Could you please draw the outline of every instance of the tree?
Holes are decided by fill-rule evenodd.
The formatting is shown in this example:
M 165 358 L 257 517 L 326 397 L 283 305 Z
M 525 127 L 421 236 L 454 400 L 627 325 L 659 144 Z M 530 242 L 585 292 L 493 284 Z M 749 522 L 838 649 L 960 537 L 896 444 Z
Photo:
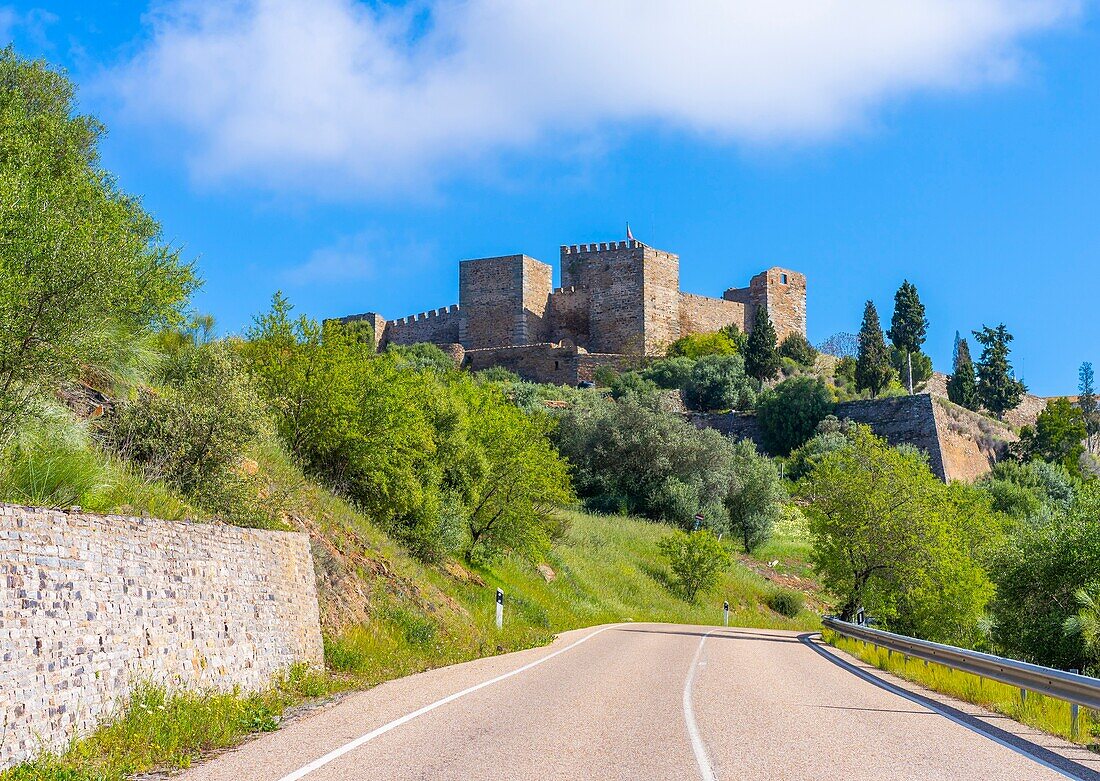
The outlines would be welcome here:
M 1046 407 L 1038 416 L 1034 428 L 1025 425 L 1021 431 L 1020 440 L 1017 447 L 1021 460 L 1028 461 L 1035 459 L 1061 465 L 1072 474 L 1079 474 L 1079 459 L 1084 450 L 1082 442 L 1087 436 L 1086 426 L 1080 409 L 1076 408 L 1065 398 L 1048 399 Z
M 876 309 L 872 301 L 867 301 L 858 338 L 859 346 L 855 376 L 857 390 L 869 390 L 873 398 L 888 385 L 893 376 L 893 371 L 890 365 L 888 353 Z
M 807 503 L 815 568 L 827 589 L 839 598 L 841 617 L 849 621 L 862 606 L 885 626 L 897 631 L 939 641 L 965 644 L 975 641 L 978 622 L 992 591 L 978 555 L 993 537 L 994 516 L 984 495 L 970 487 L 950 488 L 935 478 L 918 452 L 893 449 L 862 425 L 854 434 L 851 444 L 824 456 L 800 484 L 800 494 Z
M 912 353 L 919 351 L 925 340 L 929 323 L 925 315 L 925 309 L 919 298 L 916 287 L 905 279 L 895 295 L 895 307 L 888 336 L 895 348 L 904 353 L 907 366 L 907 389 L 911 395 L 913 392 Z
M 980 401 L 977 393 L 977 382 L 967 340 L 957 337 L 952 374 L 947 383 L 947 391 L 948 397 L 952 402 L 976 412 L 980 405 Z
M 756 452 L 755 445 L 749 440 L 742 440 L 733 447 L 731 475 L 724 504 L 729 515 L 731 532 L 740 538 L 746 552 L 750 552 L 767 541 L 787 499 L 787 493 L 774 461 Z
M 715 332 L 691 334 L 678 339 L 670 345 L 667 351 L 667 356 L 671 358 L 682 357 L 697 359 L 709 355 L 733 355 L 741 352 L 736 343 L 725 332 Z
M 727 337 L 735 346 L 739 353 L 744 353 L 747 346 L 747 342 L 748 336 L 734 322 L 720 328 L 719 332 Z
M 777 337 L 766 308 L 758 305 L 755 315 L 753 328 L 749 335 L 745 351 L 745 372 L 761 383 L 774 378 L 779 371 L 781 363 L 777 348 Z
M 655 383 L 658 387 L 666 389 L 682 389 L 687 385 L 691 372 L 695 365 L 695 360 L 687 357 L 676 357 L 656 361 L 641 370 L 642 377 Z
M 915 387 L 931 378 L 933 373 L 932 359 L 927 355 L 919 351 L 906 352 L 890 346 L 890 364 L 897 376 L 910 380 Z
M 1095 452 L 1097 444 L 1097 435 L 1100 431 L 1100 410 L 1095 392 L 1093 367 L 1091 362 L 1082 362 L 1079 370 L 1078 405 L 1085 423 L 1087 434 L 1087 446 L 1090 453 Z
M 1081 670 L 1093 675 L 1100 660 L 1100 601 L 1089 589 L 1081 588 L 1074 594 L 1078 607 L 1078 613 L 1066 619 L 1063 625 L 1063 632 L 1066 636 L 1079 638 L 1082 650 L 1089 663 Z
M 658 392 L 658 386 L 653 381 L 646 379 L 637 371 L 628 371 L 617 376 L 610 382 L 611 396 L 617 400 L 629 395 L 641 398 L 649 398 Z
M 1022 381 L 1015 379 L 1009 357 L 1009 344 L 1013 339 L 1003 323 L 994 328 L 985 326 L 979 331 L 973 332 L 976 339 L 983 347 L 981 358 L 977 366 L 977 395 L 982 405 L 999 419 L 1003 419 L 1004 413 L 1017 407 L 1027 389 Z
M 183 322 L 182 310 L 198 283 L 192 265 L 181 261 L 179 251 L 163 243 L 159 225 L 141 207 L 139 200 L 121 191 L 110 174 L 101 168 L 97 146 L 106 129 L 92 117 L 77 114 L 71 81 L 42 62 L 22 59 L 9 47 L 0 52 L 0 445 L 6 443 L 43 402 L 53 398 L 60 385 L 80 377 L 108 383 L 124 352 L 139 348 L 148 331 Z
M 738 355 L 711 355 L 698 360 L 691 371 L 684 389 L 684 399 L 689 408 L 702 411 L 736 409 L 743 410 L 751 408 L 755 404 L 756 394 L 751 384 L 747 379 L 742 358 Z
M 658 548 L 669 561 L 677 588 L 687 601 L 694 602 L 699 592 L 709 590 L 716 585 L 722 572 L 731 566 L 732 558 L 728 550 L 713 533 L 705 529 L 689 533 L 678 531 L 658 541 Z
M 803 367 L 810 368 L 814 366 L 819 352 L 810 344 L 806 337 L 799 333 L 791 333 L 780 343 L 779 350 L 780 356 L 790 358 Z
M 757 405 L 757 416 L 765 445 L 772 454 L 785 456 L 808 440 L 814 433 L 817 426 L 834 408 L 834 403 L 826 385 L 820 378 L 801 376 L 785 380 L 763 395 Z

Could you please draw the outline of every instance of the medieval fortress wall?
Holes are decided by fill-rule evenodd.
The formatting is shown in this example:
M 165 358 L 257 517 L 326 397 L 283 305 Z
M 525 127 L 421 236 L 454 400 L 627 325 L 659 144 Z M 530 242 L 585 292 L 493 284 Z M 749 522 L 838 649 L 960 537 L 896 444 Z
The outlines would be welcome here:
M 553 288 L 553 267 L 523 254 L 461 261 L 458 304 L 388 322 L 376 312 L 350 316 L 343 320 L 367 320 L 374 328 L 378 346 L 431 342 L 461 353 L 471 369 L 503 366 L 533 381 L 570 384 L 589 379 L 600 365 L 624 366 L 642 356 L 661 354 L 670 343 L 688 334 L 716 331 L 730 323 L 750 332 L 758 308 L 765 307 L 781 340 L 790 333 L 806 334 L 806 276 L 787 269 L 773 268 L 754 276 L 746 288 L 729 288 L 720 299 L 680 291 L 679 256 L 632 240 L 560 246 L 561 287 Z
M 215 524 L 197 524 L 0 505 L 0 770 L 47 750 L 63 748 L 74 734 L 86 733 L 111 714 L 139 683 L 151 683 L 171 687 L 257 690 L 294 663 L 323 664 L 315 575 L 307 536 L 296 533 L 253 530 Z

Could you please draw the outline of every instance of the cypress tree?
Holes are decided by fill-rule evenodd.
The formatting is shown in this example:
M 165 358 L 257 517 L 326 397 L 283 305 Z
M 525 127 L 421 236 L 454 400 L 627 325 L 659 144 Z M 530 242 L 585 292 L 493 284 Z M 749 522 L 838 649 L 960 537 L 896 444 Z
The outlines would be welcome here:
M 947 383 L 947 390 L 948 398 L 953 402 L 971 410 L 976 411 L 979 405 L 975 372 L 967 341 L 963 339 L 957 339 L 953 372 Z
M 976 339 L 983 347 L 981 358 L 977 366 L 977 396 L 983 406 L 1002 420 L 1005 412 L 1018 406 L 1026 389 L 1024 383 L 1016 379 L 1009 358 L 1009 343 L 1014 339 L 1007 331 L 1006 327 L 1003 323 L 994 328 L 983 326 L 981 330 L 973 332 Z
M 894 347 L 905 353 L 907 368 L 907 386 L 909 393 L 913 394 L 912 353 L 919 351 L 925 340 L 929 323 L 925 315 L 925 309 L 919 298 L 916 287 L 904 279 L 895 296 L 895 307 L 888 335 Z
M 884 337 L 877 311 L 872 301 L 867 301 L 858 338 L 859 348 L 856 366 L 856 385 L 858 390 L 869 390 L 874 398 L 889 384 L 893 371 L 890 365 L 890 356 L 885 344 Z
M 756 310 L 753 327 L 748 337 L 744 358 L 746 373 L 761 383 L 774 377 L 778 374 L 781 362 L 777 347 L 777 336 L 765 307 L 759 306 Z
M 1094 452 L 1097 434 L 1100 430 L 1100 419 L 1097 414 L 1098 410 L 1098 402 L 1095 394 L 1094 379 L 1094 371 L 1091 362 L 1082 362 L 1079 372 L 1079 385 L 1078 406 L 1081 411 L 1086 427 L 1088 452 Z

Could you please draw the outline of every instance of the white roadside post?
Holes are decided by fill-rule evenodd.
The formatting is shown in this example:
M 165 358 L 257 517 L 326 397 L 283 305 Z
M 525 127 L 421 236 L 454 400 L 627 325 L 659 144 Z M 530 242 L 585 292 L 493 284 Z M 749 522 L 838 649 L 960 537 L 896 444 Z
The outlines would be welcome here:
M 724 613 L 724 620 L 723 625 L 727 627 L 729 626 L 729 605 L 728 601 L 724 601 L 723 611 Z
M 499 587 L 496 592 L 496 627 L 498 630 L 502 629 L 503 619 L 503 611 L 504 593 Z

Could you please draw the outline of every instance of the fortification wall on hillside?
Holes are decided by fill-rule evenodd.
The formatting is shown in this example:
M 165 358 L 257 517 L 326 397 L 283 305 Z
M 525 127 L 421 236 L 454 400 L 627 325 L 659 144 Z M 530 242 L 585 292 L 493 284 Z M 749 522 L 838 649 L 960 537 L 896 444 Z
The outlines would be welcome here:
M 632 363 L 632 359 L 625 355 L 590 353 L 574 346 L 548 343 L 537 345 L 469 350 L 465 352 L 465 363 L 473 372 L 499 365 L 531 382 L 550 383 L 574 386 L 580 382 L 593 380 L 596 370 L 603 365 L 623 370 Z
M 391 344 L 408 345 L 424 342 L 431 342 L 437 344 L 459 343 L 460 320 L 462 313 L 458 305 L 453 305 L 385 322 L 382 338 L 379 341 L 381 347 Z
M 680 329 L 681 334 L 705 333 L 717 331 L 730 324 L 734 324 L 743 331 L 747 330 L 745 306 L 742 302 L 685 293 L 681 293 L 679 305 Z
M 73 735 L 89 732 L 119 704 L 139 681 L 171 687 L 255 690 L 268 684 L 272 676 L 297 662 L 324 663 L 314 571 L 308 538 L 302 534 L 116 516 L 103 516 L 0 505 L 0 728 L 0 770 L 40 753 L 64 747 Z

